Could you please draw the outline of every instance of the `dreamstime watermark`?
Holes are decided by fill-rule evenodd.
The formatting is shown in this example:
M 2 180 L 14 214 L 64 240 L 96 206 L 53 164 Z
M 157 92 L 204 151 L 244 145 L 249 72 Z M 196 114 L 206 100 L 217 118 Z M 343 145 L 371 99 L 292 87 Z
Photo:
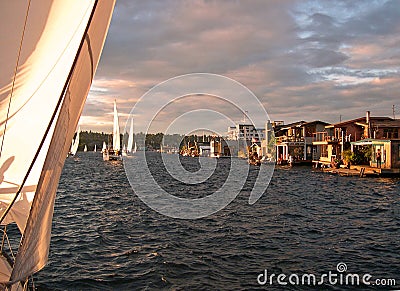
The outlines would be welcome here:
M 261 125 L 263 129 L 269 118 L 267 112 L 259 100 L 248 88 L 236 81 L 220 75 L 199 73 L 175 77 L 159 84 L 152 88 L 137 101 L 131 112 L 124 132 L 129 132 L 130 119 L 134 119 L 135 125 L 135 138 L 140 132 L 145 136 L 149 133 L 161 133 L 165 136 L 184 130 L 186 135 L 204 131 L 211 133 L 216 137 L 225 136 L 228 126 L 235 126 L 241 118 L 248 127 L 241 128 L 240 134 L 247 136 L 245 131 Z M 178 197 L 174 195 L 173 191 L 169 191 L 155 178 L 145 148 L 147 144 L 142 140 L 136 140 L 139 149 L 133 157 L 128 156 L 123 159 L 125 171 L 131 186 L 137 196 L 152 209 L 169 217 L 185 219 L 194 219 L 208 216 L 224 208 L 237 197 L 247 180 L 250 167 L 244 159 L 230 158 L 229 172 L 226 176 L 223 184 L 210 194 L 204 197 L 194 198 Z M 185 191 L 190 191 L 190 185 L 196 185 L 207 182 L 216 170 L 216 161 L 209 158 L 199 158 L 199 170 L 194 172 L 189 171 L 184 168 L 178 155 L 162 155 L 163 170 L 175 181 L 186 184 Z M 269 185 L 274 169 L 274 163 L 262 163 L 259 168 L 257 176 L 249 197 L 248 204 L 254 204 L 263 194 Z M 229 145 L 217 138 L 220 143 L 220 151 L 227 147 L 233 156 L 238 155 L 240 151 L 246 152 L 251 142 L 239 137 Z M 259 144 L 263 135 L 262 130 L 256 130 L 259 134 Z M 168 143 L 163 139 L 162 148 L 168 147 Z M 225 124 L 224 130 L 220 130 L 219 124 Z
M 257 276 L 257 283 L 260 285 L 277 285 L 284 286 L 288 285 L 299 286 L 318 286 L 326 284 L 332 285 L 351 286 L 392 286 L 390 287 L 396 286 L 396 280 L 392 278 L 380 278 L 374 279 L 372 275 L 367 273 L 365 274 L 347 273 L 347 264 L 341 262 L 336 265 L 336 271 L 331 271 L 318 275 L 310 273 L 298 274 L 294 273 L 289 275 L 281 273 L 281 274 L 268 273 L 267 268 Z

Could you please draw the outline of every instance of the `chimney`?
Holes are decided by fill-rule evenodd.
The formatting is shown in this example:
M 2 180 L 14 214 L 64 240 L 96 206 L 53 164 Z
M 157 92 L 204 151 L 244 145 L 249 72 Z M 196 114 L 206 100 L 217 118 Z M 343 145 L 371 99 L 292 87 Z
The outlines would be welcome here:
M 370 122 L 370 111 L 366 111 L 366 123 L 369 124 Z
M 366 111 L 366 116 L 367 132 L 367 138 L 371 138 L 372 135 L 371 134 L 370 118 L 370 111 Z

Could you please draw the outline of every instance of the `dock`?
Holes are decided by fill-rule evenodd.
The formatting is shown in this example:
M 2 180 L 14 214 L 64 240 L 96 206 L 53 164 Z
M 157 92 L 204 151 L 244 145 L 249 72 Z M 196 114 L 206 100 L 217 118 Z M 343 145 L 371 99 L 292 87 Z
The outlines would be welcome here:
M 332 174 L 336 174 L 342 176 L 351 176 L 368 177 L 391 176 L 400 177 L 400 169 L 385 169 L 367 166 L 368 165 L 359 165 L 355 166 L 351 166 L 350 169 L 344 168 L 323 168 L 322 171 L 326 173 Z

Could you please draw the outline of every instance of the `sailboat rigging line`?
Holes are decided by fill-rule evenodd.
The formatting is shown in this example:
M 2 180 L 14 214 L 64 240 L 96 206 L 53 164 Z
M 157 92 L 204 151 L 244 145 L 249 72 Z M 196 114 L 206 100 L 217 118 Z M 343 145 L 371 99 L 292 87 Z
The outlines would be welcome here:
M 5 225 L 3 229 L 2 243 L 1 244 L 0 253 L 4 252 L 3 251 L 3 249 L 7 233 L 7 225 Z
M 21 54 L 23 41 L 24 39 L 27 22 L 29 12 L 30 8 L 31 0 L 29 0 L 25 17 L 24 26 L 22 32 L 16 63 L 15 67 L 14 72 L 11 90 L 8 106 L 6 118 L 2 140 L 0 150 L 0 159 L 1 157 L 2 152 L 7 126 L 7 124 L 9 116 L 11 104 L 11 100 L 13 95 L 15 84 L 16 77 L 19 64 L 19 62 Z
M 90 16 L 79 46 L 69 73 L 55 108 L 48 125 L 41 141 L 33 159 L 23 180 L 20 186 L 13 199 L 3 213 L 0 219 L 0 224 L 2 223 L 6 216 L 17 199 L 22 190 L 27 179 L 35 163 L 49 132 L 52 125 L 58 112 L 62 102 L 64 99 L 70 80 L 75 69 L 80 53 L 82 50 L 84 42 L 94 15 L 98 2 L 97 0 L 94 3 L 91 14 Z
M 6 259 L 10 265 L 11 266 L 15 260 L 15 256 L 7 234 L 7 225 L 5 225 L 2 231 L 3 231 L 3 235 L 2 242 L 1 246 L 0 253 Z M 8 253 L 3 251 L 4 247 L 5 249 L 6 243 L 12 257 L 12 259 Z

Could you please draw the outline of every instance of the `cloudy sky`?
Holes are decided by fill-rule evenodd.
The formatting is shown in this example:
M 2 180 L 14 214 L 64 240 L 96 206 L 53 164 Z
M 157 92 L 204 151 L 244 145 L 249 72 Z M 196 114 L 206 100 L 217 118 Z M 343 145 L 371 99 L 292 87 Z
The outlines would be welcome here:
M 287 123 L 300 120 L 320 120 L 332 122 L 364 116 L 366 110 L 370 110 L 374 116 L 392 116 L 392 105 L 396 105 L 396 112 L 400 117 L 400 1 L 290 1 L 210 1 L 145 1 L 117 0 L 109 32 L 97 72 L 80 121 L 82 130 L 112 132 L 112 100 L 117 99 L 122 129 L 132 108 L 142 95 L 161 82 L 177 76 L 192 73 L 209 73 L 223 75 L 243 84 L 260 100 L 272 120 L 283 120 Z M 187 110 L 202 109 L 202 104 L 210 103 L 210 99 L 199 97 L 197 102 L 193 102 L 193 97 L 187 99 Z M 207 118 L 200 117 L 189 120 L 200 128 Z M 135 123 L 140 127 L 141 117 L 139 113 L 135 118 Z M 231 119 L 238 121 L 238 116 L 232 113 Z M 250 108 L 241 108 L 244 112 Z

